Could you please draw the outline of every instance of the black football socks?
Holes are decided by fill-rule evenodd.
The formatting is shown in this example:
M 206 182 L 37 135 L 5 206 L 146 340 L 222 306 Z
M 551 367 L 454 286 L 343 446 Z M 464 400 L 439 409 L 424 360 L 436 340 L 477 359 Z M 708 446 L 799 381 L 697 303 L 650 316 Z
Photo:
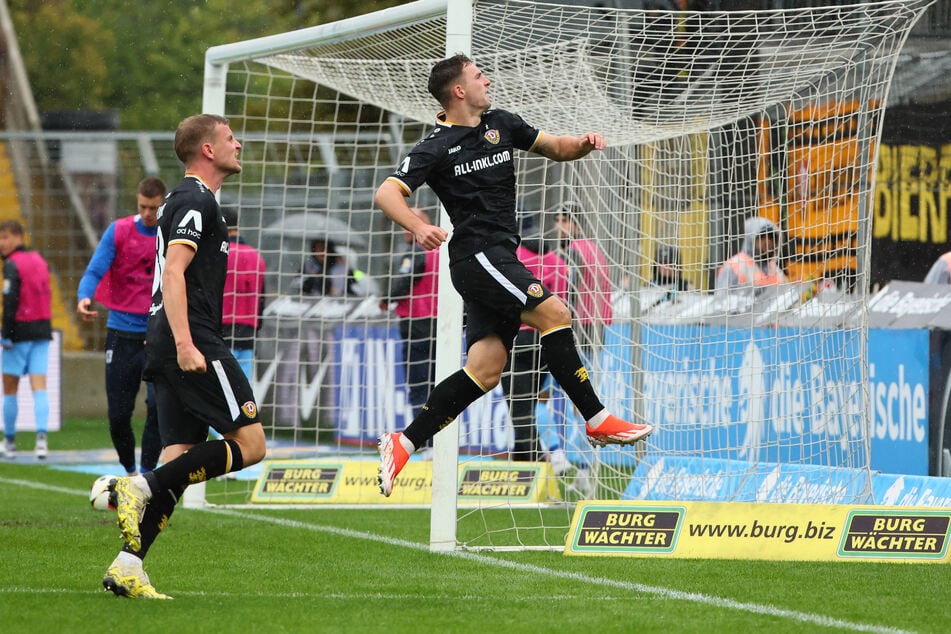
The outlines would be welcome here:
M 144 559 L 150 547 L 162 530 L 166 527 L 178 501 L 187 487 L 183 485 L 174 491 L 167 489 L 162 490 L 154 494 L 147 505 L 140 523 L 141 546 L 138 551 L 133 550 L 127 541 L 121 550 Z
M 435 386 L 421 412 L 402 433 L 417 449 L 423 446 L 439 431 L 451 422 L 475 400 L 485 394 L 485 389 L 464 370 L 460 369 Z
M 243 458 L 238 443 L 230 438 L 199 443 L 177 458 L 144 475 L 153 494 L 166 490 L 176 491 L 180 487 L 212 479 L 233 471 L 238 471 L 243 468 Z
M 572 330 L 567 326 L 545 333 L 541 338 L 542 353 L 549 370 L 585 420 L 589 420 L 605 408 L 595 392 L 586 369 L 578 353 Z

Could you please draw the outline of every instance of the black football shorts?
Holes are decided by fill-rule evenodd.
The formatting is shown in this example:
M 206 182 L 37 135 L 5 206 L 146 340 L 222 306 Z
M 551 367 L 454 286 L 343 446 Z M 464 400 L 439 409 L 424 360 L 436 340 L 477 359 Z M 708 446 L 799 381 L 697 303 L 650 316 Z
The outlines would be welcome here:
M 480 340 L 492 334 L 498 335 L 510 351 L 521 324 L 521 313 L 532 309 L 553 294 L 532 274 L 516 256 L 516 245 L 507 242 L 491 246 L 451 265 L 450 272 L 453 285 L 463 298 L 466 317 L 466 339 L 467 349 Z
M 207 440 L 210 425 L 223 434 L 260 421 L 257 405 L 249 381 L 236 360 L 231 357 L 207 361 L 207 369 L 205 373 L 184 372 L 176 366 L 166 366 L 154 372 L 151 379 L 154 384 L 160 433 L 163 445 L 184 444 L 196 444 Z

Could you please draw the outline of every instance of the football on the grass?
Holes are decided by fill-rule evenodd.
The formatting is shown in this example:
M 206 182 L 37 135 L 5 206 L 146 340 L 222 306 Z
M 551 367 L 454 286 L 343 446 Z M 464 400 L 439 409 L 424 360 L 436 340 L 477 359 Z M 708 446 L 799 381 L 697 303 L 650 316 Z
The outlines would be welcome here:
M 115 510 L 116 506 L 116 496 L 114 488 L 117 478 L 114 476 L 104 475 L 97 478 L 94 482 L 91 489 L 89 498 L 92 508 L 99 510 Z

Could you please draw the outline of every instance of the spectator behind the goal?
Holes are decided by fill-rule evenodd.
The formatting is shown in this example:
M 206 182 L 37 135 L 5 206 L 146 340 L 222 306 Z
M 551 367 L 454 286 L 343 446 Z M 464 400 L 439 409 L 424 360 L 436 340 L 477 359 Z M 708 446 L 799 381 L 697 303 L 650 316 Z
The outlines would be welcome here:
M 78 285 L 76 312 L 83 321 L 91 322 L 99 316 L 92 304 L 94 299 L 109 309 L 105 346 L 105 380 L 110 436 L 120 463 L 129 476 L 136 473 L 135 437 L 131 422 L 142 379 L 145 357 L 145 339 L 156 261 L 157 211 L 164 201 L 166 186 L 159 178 L 149 177 L 140 181 L 137 191 L 137 214 L 118 219 L 108 226 L 90 260 Z M 158 427 L 154 387 L 146 382 L 146 418 L 142 434 L 140 467 L 144 473 L 157 467 L 162 448 Z
M 779 264 L 778 257 L 782 244 L 782 234 L 778 227 L 766 218 L 755 216 L 746 219 L 743 243 L 740 252 L 726 260 L 719 269 L 716 280 L 716 291 L 720 293 L 738 291 L 758 292 L 768 287 L 786 282 L 786 277 Z
M 47 390 L 47 376 L 50 339 L 52 335 L 51 320 L 51 294 L 49 268 L 39 253 L 24 246 L 24 229 L 17 220 L 0 221 L 0 257 L 4 259 L 3 276 L 3 313 L 0 340 L 2 347 L 4 455 L 11 459 L 15 457 L 15 428 L 18 411 L 17 391 L 21 377 L 28 375 L 33 394 L 36 431 L 35 455 L 39 459 L 47 458 L 47 437 L 49 410 Z
M 388 287 L 380 307 L 387 311 L 390 303 L 395 302 L 395 312 L 400 319 L 399 328 L 403 343 L 404 361 L 410 402 L 414 416 L 419 414 L 433 385 L 435 374 L 435 349 L 439 256 L 439 249 L 427 250 L 417 245 L 413 233 L 404 230 L 403 236 L 405 247 L 394 259 Z M 413 206 L 412 211 L 420 220 L 429 223 L 431 217 L 422 209 Z
M 682 275 L 679 251 L 674 245 L 659 245 L 656 250 L 652 270 L 651 285 L 656 288 L 666 289 L 671 292 L 692 290 L 692 286 Z
M 555 222 L 562 254 L 569 267 L 569 305 L 572 310 L 574 320 L 579 326 L 582 352 L 590 355 L 595 353 L 603 341 L 603 328 L 613 322 L 612 285 L 606 256 L 597 242 L 589 238 L 583 228 L 583 210 L 577 202 L 567 201 L 555 208 Z
M 459 54 L 435 63 L 429 75 L 428 90 L 445 110 L 437 115 L 435 130 L 416 144 L 377 190 L 374 200 L 386 216 L 413 234 L 417 243 L 429 250 L 438 248 L 448 238 L 448 231 L 417 218 L 405 200 L 425 183 L 437 194 L 455 229 L 448 248 L 450 277 L 465 306 L 467 358 L 464 367 L 435 385 L 424 407 L 404 431 L 380 436 L 380 491 L 387 497 L 410 455 L 458 416 L 464 409 L 499 384 L 514 338 L 523 322 L 540 331 L 542 352 L 549 369 L 582 414 L 591 444 L 632 444 L 650 435 L 652 426 L 625 421 L 611 414 L 597 395 L 576 347 L 568 307 L 519 261 L 516 254 L 519 239 L 516 215 L 515 150 L 530 151 L 556 161 L 574 161 L 606 146 L 603 136 L 593 131 L 577 136 L 545 134 L 514 113 L 490 108 L 489 80 L 469 57 Z
M 679 249 L 671 245 L 661 244 L 656 249 L 652 267 L 651 276 L 648 286 L 655 294 L 647 310 L 652 309 L 666 302 L 675 302 L 680 292 L 694 289 L 693 285 L 683 277 L 680 260 Z
M 302 266 L 301 281 L 301 290 L 304 295 L 314 295 L 336 297 L 368 295 L 367 286 L 369 282 L 364 272 L 350 267 L 345 256 L 338 252 L 336 244 L 331 240 L 324 238 L 314 238 L 310 242 L 311 253 L 305 260 Z
M 245 242 L 238 232 L 238 219 L 236 211 L 231 207 L 223 207 L 222 214 L 228 227 L 229 246 L 228 257 L 228 272 L 225 282 L 222 312 L 222 323 L 225 339 L 249 381 L 253 381 L 253 353 L 254 337 L 260 326 L 264 308 L 265 296 L 265 278 L 266 268 L 264 260 L 255 248 Z
M 927 284 L 951 284 L 951 251 L 940 256 L 934 263 L 924 278 L 923 282 Z

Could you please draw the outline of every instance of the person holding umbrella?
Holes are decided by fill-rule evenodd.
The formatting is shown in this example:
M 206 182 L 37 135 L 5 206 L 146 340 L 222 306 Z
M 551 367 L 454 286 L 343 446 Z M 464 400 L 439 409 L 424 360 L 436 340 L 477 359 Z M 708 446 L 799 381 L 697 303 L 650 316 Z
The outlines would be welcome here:
M 365 272 L 350 268 L 344 256 L 338 253 L 335 243 L 324 238 L 315 238 L 310 241 L 311 255 L 303 262 L 301 290 L 306 295 L 320 295 L 337 297 L 357 295 L 365 295 L 360 286 L 361 281 L 365 276 Z
M 362 236 L 355 235 L 347 223 L 326 214 L 313 212 L 304 212 L 289 215 L 265 228 L 264 235 L 278 236 L 282 238 L 303 238 L 309 246 L 309 253 L 302 263 L 300 276 L 294 285 L 294 290 L 298 290 L 304 295 L 338 297 L 370 295 L 373 287 L 371 281 L 362 270 L 349 265 L 344 249 L 348 246 L 366 246 Z

